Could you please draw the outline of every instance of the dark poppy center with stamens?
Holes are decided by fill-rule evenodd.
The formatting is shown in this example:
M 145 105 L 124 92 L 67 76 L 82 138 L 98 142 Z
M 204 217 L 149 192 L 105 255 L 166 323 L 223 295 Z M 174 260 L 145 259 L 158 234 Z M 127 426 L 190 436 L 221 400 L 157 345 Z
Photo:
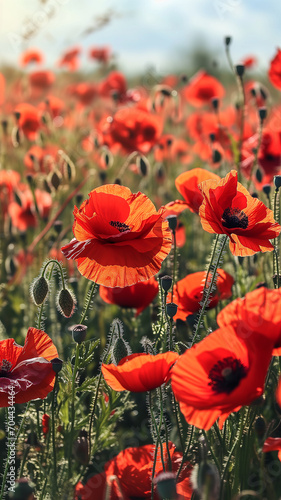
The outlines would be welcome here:
M 130 230 L 130 227 L 124 223 L 122 223 L 118 221 L 110 221 L 110 225 L 116 228 L 121 233 Z
M 212 368 L 209 373 L 208 378 L 211 380 L 208 384 L 216 394 L 224 393 L 229 394 L 239 385 L 241 379 L 247 376 L 247 368 L 243 365 L 239 359 L 230 356 L 224 358 L 216 363 Z
M 222 225 L 227 228 L 229 229 L 234 228 L 241 228 L 246 229 L 248 226 L 248 218 L 246 214 L 241 210 L 237 208 L 228 208 L 224 210 L 222 217 Z
M 0 373 L 0 377 L 7 377 L 10 375 L 8 375 L 12 366 L 12 363 L 5 359 L 3 359 L 1 364 Z

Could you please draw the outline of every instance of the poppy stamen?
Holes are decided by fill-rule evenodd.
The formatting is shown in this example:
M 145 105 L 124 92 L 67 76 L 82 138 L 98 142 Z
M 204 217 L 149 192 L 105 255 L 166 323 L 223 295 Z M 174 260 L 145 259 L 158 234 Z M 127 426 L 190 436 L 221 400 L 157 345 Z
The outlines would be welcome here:
M 223 226 L 229 228 L 227 229 L 238 228 L 246 229 L 248 226 L 248 218 L 246 214 L 241 210 L 237 208 L 228 208 L 224 210 L 222 217 L 222 224 Z
M 10 370 L 12 366 L 12 363 L 5 359 L 3 359 L 2 362 L 0 372 L 0 377 L 6 377 L 9 375 L 7 375 Z
M 209 373 L 208 378 L 211 380 L 208 384 L 216 394 L 225 393 L 230 394 L 239 384 L 242 378 L 246 377 L 247 373 L 247 368 L 243 365 L 239 359 L 230 356 L 224 358 L 216 363 L 212 368 Z
M 121 233 L 125 232 L 130 230 L 130 227 L 124 223 L 118 222 L 120 221 L 110 221 L 110 225 L 116 228 Z

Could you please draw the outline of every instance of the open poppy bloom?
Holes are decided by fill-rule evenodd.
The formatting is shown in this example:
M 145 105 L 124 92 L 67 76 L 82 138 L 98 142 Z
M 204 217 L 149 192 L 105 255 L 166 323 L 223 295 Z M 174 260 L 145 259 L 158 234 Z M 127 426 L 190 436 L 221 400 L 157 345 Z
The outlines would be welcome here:
M 102 63 L 107 64 L 111 56 L 111 51 L 110 47 L 104 46 L 106 47 L 94 47 L 90 48 L 89 52 L 89 56 L 90 58 Z
M 105 287 L 101 285 L 99 288 L 99 293 L 102 299 L 107 303 L 111 304 L 115 304 L 121 307 L 128 308 L 132 308 L 137 309 L 136 315 L 139 315 L 153 300 L 156 296 L 158 292 L 158 281 L 153 277 L 146 281 L 140 282 L 128 287 L 120 288 L 119 287 L 111 288 Z
M 33 63 L 40 64 L 43 60 L 43 53 L 36 49 L 28 49 L 21 54 L 20 61 L 21 66 L 25 66 L 31 63 Z
M 268 72 L 268 76 L 271 83 L 279 90 L 281 90 L 281 51 L 278 47 L 276 54 L 270 63 L 270 67 Z
M 200 271 L 188 275 L 183 279 L 177 282 L 174 287 L 173 300 L 178 306 L 177 312 L 173 320 L 180 319 L 185 321 L 187 316 L 199 311 L 201 306 L 200 303 L 202 300 L 206 277 L 206 271 Z M 217 269 L 218 276 L 216 286 L 216 291 L 212 295 L 207 308 L 214 308 L 218 304 L 219 300 L 223 300 L 231 297 L 232 293 L 232 287 L 234 283 L 234 278 L 222 269 Z M 171 295 L 170 293 L 166 299 L 170 302 Z
M 171 248 L 171 234 L 168 228 L 168 224 L 163 217 L 165 211 L 163 207 L 157 212 L 152 202 L 143 193 L 132 194 L 128 188 L 120 185 L 108 184 L 93 190 L 89 195 L 89 199 L 83 202 L 80 208 L 75 207 L 74 212 L 75 221 L 73 226 L 74 238 L 70 243 L 62 248 L 63 254 L 69 259 L 76 259 L 79 272 L 89 279 L 99 284 L 110 287 L 123 287 L 132 285 L 140 281 L 144 281 L 155 275 L 161 269 L 161 263 L 168 254 Z
M 270 342 L 274 343 L 273 355 L 277 356 L 281 355 L 281 288 L 270 290 L 265 287 L 261 287 L 246 294 L 244 298 L 237 298 L 220 311 L 217 317 L 217 322 L 220 327 L 224 327 L 231 324 L 235 329 L 239 328 L 240 336 L 246 338 L 255 331 L 269 337 Z
M 55 80 L 55 76 L 53 72 L 44 70 L 41 71 L 37 71 L 30 73 L 29 78 L 30 85 L 37 90 L 45 90 L 49 88 L 53 84 Z
M 28 140 L 32 141 L 36 140 L 40 126 L 41 126 L 40 118 L 40 114 L 36 108 L 30 104 L 26 103 L 20 103 L 15 109 L 15 114 L 17 118 L 17 122 L 18 126 L 22 131 L 25 136 L 26 136 Z
M 207 103 L 210 104 L 213 97 L 219 98 L 223 97 L 225 93 L 224 87 L 222 85 L 217 79 L 210 75 L 205 71 L 202 70 L 197 73 L 194 76 L 184 88 L 182 92 L 184 98 L 187 102 L 196 107 L 199 107 Z
M 176 398 L 180 403 L 180 408 L 188 423 L 194 425 L 199 428 L 207 430 L 220 418 L 220 429 L 230 413 L 237 411 L 243 406 L 249 404 L 262 395 L 266 376 L 272 355 L 273 343 L 265 336 L 254 331 L 246 338 L 241 337 L 239 329 L 235 330 L 231 325 L 214 331 L 200 342 L 185 352 L 171 369 L 172 387 Z
M 199 213 L 199 208 L 203 201 L 203 196 L 199 188 L 199 184 L 204 181 L 209 179 L 213 179 L 219 181 L 220 177 L 217 175 L 204 169 L 198 168 L 194 168 L 179 175 L 175 180 L 175 184 L 177 189 L 183 197 L 186 204 L 186 208 L 189 208 L 192 212 Z
M 104 472 L 95 475 L 89 478 L 85 485 L 78 483 L 75 489 L 75 500 L 89 500 L 93 498 L 101 499 L 105 497 L 106 486 L 112 476 L 117 477 L 118 481 L 112 481 L 109 500 L 118 500 L 123 497 L 126 500 L 132 500 L 136 498 L 141 499 L 151 499 L 151 483 L 153 466 L 155 449 L 155 445 L 143 445 L 145 446 L 127 448 L 106 463 L 104 467 Z M 192 490 L 189 477 L 191 469 L 190 465 L 186 461 L 177 481 L 177 491 L 179 495 L 179 500 L 190 500 L 192 495 Z M 169 441 L 168 447 L 173 472 L 177 472 L 182 462 L 182 452 L 175 452 L 175 445 Z M 156 477 L 163 469 L 160 453 L 160 447 L 158 447 L 154 477 Z M 168 470 L 168 456 L 166 443 L 162 444 L 165 470 Z M 155 493 L 155 500 L 160 499 L 156 491 Z M 122 494 L 121 498 L 120 489 Z
M 14 403 L 24 403 L 37 398 L 44 399 L 54 386 L 55 373 L 52 367 L 51 360 L 58 357 L 57 350 L 48 335 L 44 332 L 35 328 L 29 328 L 27 334 L 24 347 L 20 346 L 11 338 L 0 341 L 0 407 L 5 407 L 9 406 L 8 398 L 13 388 Z
M 113 97 L 113 94 L 116 98 L 118 95 L 118 100 L 121 101 L 125 100 L 127 88 L 127 83 L 125 77 L 121 72 L 117 71 L 111 71 L 108 75 L 99 85 L 99 92 L 102 97 Z
M 237 181 L 237 172 L 232 170 L 227 176 L 220 181 L 212 180 L 206 180 L 199 185 L 204 199 L 200 207 L 199 212 L 203 229 L 210 233 L 221 234 L 226 234 L 229 238 L 229 247 L 233 255 L 240 256 L 247 256 L 252 255 L 259 251 L 264 252 L 273 250 L 273 246 L 270 240 L 275 238 L 279 235 L 281 228 L 279 224 L 274 220 L 272 210 L 268 209 L 263 203 L 256 198 L 253 198 L 243 185 Z
M 31 190 L 28 188 L 23 186 L 22 190 L 17 192 L 20 204 L 16 201 L 11 202 L 8 207 L 8 212 L 10 216 L 13 226 L 22 232 L 26 231 L 30 227 L 36 227 L 38 223 L 38 215 L 37 217 L 34 201 Z M 41 219 L 47 219 L 51 209 L 52 203 L 52 199 L 50 194 L 44 191 L 38 190 L 40 189 L 35 189 L 35 196 L 38 209 Z
M 58 66 L 61 67 L 66 67 L 69 71 L 73 71 L 77 70 L 79 65 L 79 61 L 78 58 L 81 52 L 81 48 L 77 46 L 69 49 L 62 55 L 58 62 Z
M 162 131 L 163 124 L 161 118 L 144 110 L 136 108 L 125 108 L 125 107 L 118 110 L 111 121 L 106 120 L 105 124 L 101 126 L 104 137 L 104 142 L 110 147 L 119 147 L 123 152 L 130 153 L 136 151 L 140 152 L 144 154 L 148 153 L 158 140 Z
M 178 353 L 168 351 L 168 352 L 155 355 L 146 354 L 144 353 L 132 354 L 122 359 L 117 366 L 113 364 L 102 364 L 102 373 L 108 385 L 115 391 L 122 391 L 127 390 L 133 392 L 142 392 L 149 391 L 158 387 L 169 380 L 171 367 L 179 357 Z

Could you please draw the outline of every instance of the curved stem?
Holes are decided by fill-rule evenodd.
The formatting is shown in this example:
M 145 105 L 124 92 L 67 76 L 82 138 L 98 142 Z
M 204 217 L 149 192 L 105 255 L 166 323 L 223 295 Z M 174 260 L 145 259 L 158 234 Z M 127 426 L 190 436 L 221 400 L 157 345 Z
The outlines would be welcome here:
M 57 260 L 53 259 L 50 259 L 44 266 L 42 272 L 42 277 L 43 277 L 46 270 L 48 266 L 52 263 L 57 265 L 59 269 L 62 283 L 63 289 L 65 289 L 65 282 L 63 274 L 62 266 L 61 265 Z

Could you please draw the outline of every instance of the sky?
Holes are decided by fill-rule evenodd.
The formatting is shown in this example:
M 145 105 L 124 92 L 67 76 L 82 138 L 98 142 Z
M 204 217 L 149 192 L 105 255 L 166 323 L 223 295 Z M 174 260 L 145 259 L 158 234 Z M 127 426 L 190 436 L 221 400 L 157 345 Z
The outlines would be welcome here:
M 17 64 L 22 51 L 27 48 L 38 48 L 45 53 L 45 68 L 52 68 L 64 50 L 77 45 L 81 46 L 84 54 L 81 61 L 83 69 L 94 69 L 94 63 L 87 58 L 88 48 L 95 46 L 110 46 L 120 68 L 128 74 L 141 73 L 151 67 L 160 74 L 165 74 L 176 66 L 178 70 L 194 47 L 206 47 L 211 50 L 219 64 L 225 65 L 224 45 L 223 41 L 225 36 L 233 36 L 231 51 L 234 63 L 239 63 L 244 56 L 253 55 L 258 59 L 258 70 L 266 69 L 277 48 L 281 46 L 280 22 L 281 16 L 281 0 L 192 0 L 27 0 L 0 0 L 0 63 Z M 107 24 L 102 24 L 104 19 L 111 19 Z

